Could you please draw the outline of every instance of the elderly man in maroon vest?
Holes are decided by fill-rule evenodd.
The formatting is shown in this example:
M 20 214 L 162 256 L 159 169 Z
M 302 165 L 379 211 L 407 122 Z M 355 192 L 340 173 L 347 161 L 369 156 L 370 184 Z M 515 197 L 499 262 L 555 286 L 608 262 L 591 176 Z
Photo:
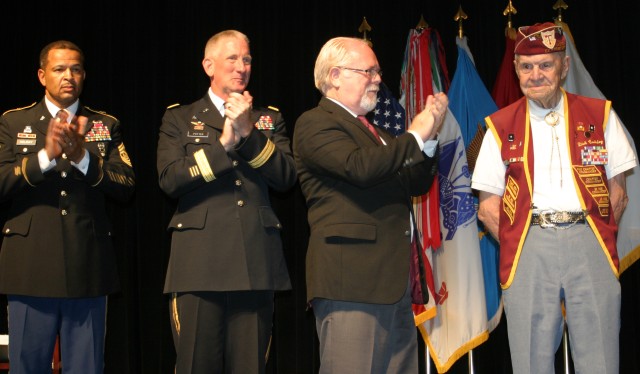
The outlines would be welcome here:
M 486 118 L 488 131 L 483 141 L 472 180 L 472 187 L 480 193 L 479 218 L 500 242 L 500 280 L 502 285 L 513 369 L 515 373 L 553 373 L 555 353 L 561 342 L 564 319 L 567 323 L 575 369 L 580 373 L 619 373 L 620 288 L 616 245 L 617 223 L 626 205 L 625 172 L 636 165 L 637 161 L 610 101 L 578 96 L 562 90 L 561 83 L 569 69 L 569 58 L 565 53 L 565 38 L 561 27 L 550 22 L 519 28 L 515 48 L 515 68 L 524 97 Z

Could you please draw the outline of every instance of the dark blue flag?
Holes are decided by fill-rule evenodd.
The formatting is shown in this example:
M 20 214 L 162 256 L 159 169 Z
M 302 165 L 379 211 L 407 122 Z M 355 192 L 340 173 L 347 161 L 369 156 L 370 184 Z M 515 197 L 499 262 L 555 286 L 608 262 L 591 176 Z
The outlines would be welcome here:
M 381 82 L 377 98 L 377 103 L 374 112 L 374 124 L 379 127 L 383 128 L 387 131 L 395 136 L 402 135 L 405 131 L 405 110 L 396 99 L 384 82 Z

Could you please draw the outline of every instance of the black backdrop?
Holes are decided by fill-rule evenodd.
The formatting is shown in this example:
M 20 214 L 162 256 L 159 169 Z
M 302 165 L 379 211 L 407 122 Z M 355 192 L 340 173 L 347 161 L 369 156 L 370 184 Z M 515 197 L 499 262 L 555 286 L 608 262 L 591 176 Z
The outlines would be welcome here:
M 254 59 L 252 79 L 249 88 L 257 104 L 279 106 L 292 133 L 296 117 L 316 104 L 320 96 L 313 86 L 312 70 L 317 53 L 324 42 L 333 36 L 361 36 L 357 29 L 365 16 L 373 29 L 369 32 L 388 86 L 397 93 L 408 29 L 416 27 L 421 15 L 439 32 L 444 44 L 451 79 L 455 71 L 457 23 L 452 19 L 460 4 L 469 17 L 463 26 L 480 75 L 490 91 L 504 51 L 505 8 L 508 0 L 468 1 L 284 1 L 243 2 L 225 1 L 89 1 L 43 2 L 25 0 L 1 2 L 0 9 L 0 73 L 0 111 L 23 106 L 41 99 L 43 92 L 36 75 L 39 50 L 48 42 L 64 38 L 75 42 L 85 51 L 87 78 L 82 102 L 117 116 L 124 123 L 125 141 L 137 175 L 137 194 L 130 204 L 112 206 L 123 291 L 110 297 L 106 357 L 106 373 L 173 373 L 174 354 L 169 327 L 167 298 L 161 293 L 169 249 L 169 238 L 165 230 L 174 205 L 158 190 L 155 160 L 157 134 L 164 108 L 172 103 L 189 103 L 203 96 L 209 84 L 200 64 L 206 39 L 222 29 L 235 28 L 249 35 Z M 601 90 L 608 96 L 637 143 L 640 139 L 634 116 L 636 96 L 631 90 L 640 84 L 640 74 L 632 54 L 640 34 L 634 22 L 640 7 L 639 2 L 597 1 L 568 1 L 570 7 L 563 14 L 572 31 L 582 59 Z M 318 363 L 312 315 L 305 310 L 304 269 L 307 229 L 304 203 L 297 187 L 288 193 L 274 195 L 274 204 L 284 224 L 283 238 L 294 289 L 277 295 L 274 337 L 269 364 L 269 373 L 314 373 Z M 639 272 L 637 263 L 621 276 L 623 291 L 621 345 L 621 373 L 640 373 Z M 474 351 L 476 373 L 511 373 L 504 319 L 488 341 Z M 551 20 L 558 14 L 551 8 L 556 0 L 534 1 L 513 1 L 518 13 L 512 18 L 516 26 Z M 467 373 L 467 359 L 462 357 L 449 372 Z

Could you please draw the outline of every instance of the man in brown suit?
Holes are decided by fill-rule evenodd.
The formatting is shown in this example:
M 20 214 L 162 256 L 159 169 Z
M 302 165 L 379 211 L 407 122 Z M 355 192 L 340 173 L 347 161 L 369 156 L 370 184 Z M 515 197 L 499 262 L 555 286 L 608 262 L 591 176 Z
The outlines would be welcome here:
M 428 191 L 435 176 L 436 132 L 445 115 L 448 101 L 444 94 L 429 97 L 426 104 L 427 109 L 415 117 L 407 133 L 395 138 L 380 129 L 372 128 L 364 116 L 375 108 L 381 76 L 380 68 L 373 50 L 362 39 L 346 38 L 333 38 L 323 46 L 317 59 L 314 73 L 316 86 L 324 96 L 317 107 L 302 114 L 295 124 L 293 148 L 300 182 L 308 207 L 308 219 L 311 231 L 307 255 L 307 297 L 313 308 L 320 345 L 321 373 L 415 373 L 418 369 L 417 337 L 411 306 L 409 284 L 411 225 L 410 220 L 411 196 L 420 196 Z

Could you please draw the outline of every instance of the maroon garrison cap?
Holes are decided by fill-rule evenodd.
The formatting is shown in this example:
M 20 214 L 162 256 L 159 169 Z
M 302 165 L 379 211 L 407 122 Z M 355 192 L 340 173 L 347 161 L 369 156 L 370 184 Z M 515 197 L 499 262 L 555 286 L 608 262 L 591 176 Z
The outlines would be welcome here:
M 514 53 L 520 55 L 533 55 L 551 53 L 566 50 L 566 40 L 563 32 L 562 27 L 550 22 L 545 23 L 537 23 L 531 26 L 523 26 L 518 28 Z

